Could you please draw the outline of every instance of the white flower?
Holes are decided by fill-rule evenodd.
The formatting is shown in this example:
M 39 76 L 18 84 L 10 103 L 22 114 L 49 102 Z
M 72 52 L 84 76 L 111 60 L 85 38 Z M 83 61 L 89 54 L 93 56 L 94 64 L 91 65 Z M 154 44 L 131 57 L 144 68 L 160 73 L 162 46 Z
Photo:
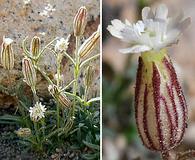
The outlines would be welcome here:
M 31 0 L 23 0 L 24 4 L 27 5 L 31 3 Z
M 37 122 L 41 119 L 45 117 L 44 112 L 45 114 L 46 109 L 45 106 L 38 102 L 35 102 L 37 103 L 33 106 L 35 107 L 30 107 L 29 113 L 30 111 L 30 118 L 33 120 L 31 121 Z
M 10 38 L 3 37 L 3 42 L 4 42 L 6 46 L 11 44 L 12 42 L 13 44 L 13 40 Z
M 168 8 L 163 4 L 162 4 L 158 6 L 154 12 L 148 7 L 143 8 L 142 13 L 142 21 L 138 21 L 137 23 L 133 24 L 131 24 L 127 19 L 124 24 L 119 20 L 116 19 L 110 22 L 113 25 L 109 25 L 107 29 L 114 37 L 116 37 L 129 44 L 129 48 L 122 49 L 118 50 L 122 53 L 138 53 L 147 51 L 152 50 L 160 50 L 160 49 L 175 43 L 177 43 L 179 36 L 182 32 L 190 23 L 190 18 L 183 19 L 183 14 L 182 12 L 176 16 L 171 18 L 172 17 L 168 17 Z
M 62 38 L 58 40 L 57 41 L 54 49 L 56 50 L 54 51 L 66 51 L 68 47 L 69 43 L 68 41 L 69 41 L 70 34 L 66 39 Z

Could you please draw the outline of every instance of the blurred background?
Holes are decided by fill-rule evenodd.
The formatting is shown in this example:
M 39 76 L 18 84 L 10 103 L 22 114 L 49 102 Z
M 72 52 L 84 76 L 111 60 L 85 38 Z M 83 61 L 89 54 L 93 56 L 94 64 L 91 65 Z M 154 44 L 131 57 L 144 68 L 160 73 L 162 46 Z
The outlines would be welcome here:
M 144 6 L 150 6 L 154 7 L 160 3 L 166 3 L 169 9 L 170 15 L 174 14 L 175 10 L 181 8 L 184 12 L 186 17 L 191 17 L 191 24 L 190 26 L 181 37 L 179 43 L 170 47 L 168 49 L 173 62 L 184 90 L 189 110 L 189 124 L 183 141 L 179 147 L 174 150 L 183 151 L 189 149 L 195 149 L 195 60 L 194 56 L 195 46 L 195 9 L 194 11 L 195 4 L 195 0 L 127 0 L 103 0 L 103 160 L 160 160 L 159 154 L 150 151 L 143 146 L 138 136 L 135 124 L 134 113 L 134 106 L 133 102 L 134 98 L 134 89 L 138 55 L 124 55 L 119 53 L 118 49 L 125 47 L 125 43 L 120 42 L 119 40 L 111 36 L 106 29 L 112 19 L 118 19 L 123 20 L 127 19 L 131 22 L 135 22 L 139 19 L 141 19 L 141 11 Z

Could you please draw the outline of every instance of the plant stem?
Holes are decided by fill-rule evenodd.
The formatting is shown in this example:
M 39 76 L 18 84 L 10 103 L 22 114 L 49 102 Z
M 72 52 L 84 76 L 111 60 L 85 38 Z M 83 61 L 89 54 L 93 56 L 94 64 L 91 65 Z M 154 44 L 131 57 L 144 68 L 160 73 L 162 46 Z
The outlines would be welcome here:
M 182 153 L 178 153 L 178 157 L 177 160 L 190 160 L 194 158 L 195 158 L 195 150 L 190 150 Z
M 41 121 L 41 123 L 43 131 L 43 136 L 45 136 L 45 122 L 43 118 Z
M 37 97 L 35 86 L 31 87 L 31 89 L 33 93 L 34 103 L 38 102 L 39 100 L 38 95 Z
M 176 160 L 176 153 L 172 151 L 165 151 L 163 152 L 162 153 L 162 159 L 165 160 Z
M 40 144 L 40 140 L 38 130 L 37 122 L 33 122 L 35 131 L 36 137 L 38 144 Z
M 57 104 L 57 108 L 56 112 L 57 116 L 57 129 L 61 128 L 60 127 L 60 105 L 58 101 Z
M 88 89 L 87 85 L 85 88 L 84 96 L 84 100 L 86 103 L 87 99 Z
M 80 37 L 76 36 L 76 43 L 75 56 L 75 60 L 76 64 L 75 62 L 74 73 L 74 80 L 75 80 L 73 88 L 73 94 L 75 95 L 73 104 L 71 117 L 75 115 L 74 114 L 76 103 L 76 95 L 78 88 L 78 79 L 80 70 L 79 68 L 80 58 L 79 60 L 79 55 L 78 51 L 80 43 Z

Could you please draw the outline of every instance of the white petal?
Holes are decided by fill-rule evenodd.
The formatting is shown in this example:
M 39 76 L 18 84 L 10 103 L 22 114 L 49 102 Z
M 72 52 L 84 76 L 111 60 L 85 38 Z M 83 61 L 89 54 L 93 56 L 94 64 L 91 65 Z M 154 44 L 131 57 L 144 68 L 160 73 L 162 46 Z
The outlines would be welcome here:
M 136 45 L 134 46 L 130 47 L 132 48 L 127 48 L 121 49 L 118 51 L 125 54 L 130 53 L 139 53 L 143 52 L 148 51 L 151 49 L 149 46 L 143 45 Z
M 108 25 L 107 29 L 111 34 L 111 35 L 120 39 L 122 38 L 120 31 L 121 30 L 119 30 L 113 26 L 112 25 Z
M 113 25 L 109 25 L 107 28 L 108 31 L 114 36 L 121 39 L 122 38 L 121 33 L 121 29 L 122 31 L 125 27 L 125 24 L 120 21 L 121 20 L 115 19 L 111 21 L 111 24 Z
M 132 27 L 132 25 L 126 18 L 125 20 L 125 24 L 131 27 Z
M 139 36 L 138 32 L 136 31 L 138 30 L 134 30 L 134 28 L 121 22 L 122 21 L 118 20 L 114 19 L 116 20 L 111 21 L 112 25 L 109 25 L 107 28 L 108 30 L 113 36 L 118 38 L 125 42 L 131 43 L 137 41 Z
M 169 31 L 166 36 L 166 43 L 169 44 L 177 43 L 180 33 L 180 31 L 176 29 L 172 29 L 174 30 Z
M 162 4 L 158 6 L 155 13 L 155 18 L 157 19 L 166 20 L 168 15 L 168 9 L 166 5 L 164 4 Z
M 153 19 L 154 17 L 154 15 L 150 7 L 144 7 L 142 10 L 142 19 L 144 20 L 149 19 Z
M 191 22 L 191 18 L 189 17 L 185 19 L 179 24 L 178 28 L 181 32 L 185 30 L 190 24 Z
M 180 21 L 181 23 L 182 18 L 183 20 L 184 15 L 182 10 L 178 11 L 177 10 L 176 16 L 174 16 L 168 19 L 168 29 L 175 28 L 179 23 Z
M 3 37 L 3 42 L 7 45 L 11 44 L 13 41 L 12 39 Z

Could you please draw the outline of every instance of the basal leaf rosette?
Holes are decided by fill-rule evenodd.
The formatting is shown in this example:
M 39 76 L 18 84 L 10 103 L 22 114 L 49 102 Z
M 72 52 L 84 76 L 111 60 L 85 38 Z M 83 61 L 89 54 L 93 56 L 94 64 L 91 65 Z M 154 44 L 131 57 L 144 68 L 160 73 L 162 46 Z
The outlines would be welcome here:
M 168 8 L 163 3 L 154 10 L 148 7 L 143 8 L 142 13 L 142 18 L 143 19 L 132 25 L 127 19 L 124 23 L 116 19 L 111 22 L 107 29 L 113 36 L 127 43 L 128 47 L 118 50 L 123 53 L 141 53 L 137 73 L 135 92 L 135 112 L 136 122 L 139 134 L 144 145 L 151 150 L 161 151 L 163 153 L 170 150 L 179 144 L 183 138 L 187 122 L 187 107 L 185 99 L 173 65 L 170 58 L 167 53 L 166 47 L 178 42 L 179 37 L 184 30 L 190 23 L 190 18 L 184 18 L 182 11 L 174 17 L 168 17 Z

